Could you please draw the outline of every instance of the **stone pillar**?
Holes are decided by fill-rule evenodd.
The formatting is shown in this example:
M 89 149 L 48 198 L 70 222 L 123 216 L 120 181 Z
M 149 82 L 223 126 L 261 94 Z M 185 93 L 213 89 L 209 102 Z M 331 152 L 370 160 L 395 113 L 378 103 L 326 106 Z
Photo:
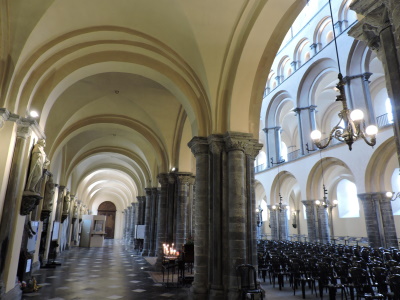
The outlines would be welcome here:
M 207 138 L 201 137 L 194 137 L 188 144 L 196 160 L 196 184 L 195 197 L 196 201 L 195 218 L 195 224 L 194 233 L 195 237 L 194 250 L 194 263 L 195 275 L 191 290 L 195 298 L 201 299 L 202 298 L 207 297 L 209 285 L 209 263 L 208 259 L 209 253 L 209 216 L 209 192 L 208 188 L 209 178 L 209 147 Z
M 270 224 L 269 224 L 271 231 L 271 239 L 274 240 L 279 240 L 278 231 L 278 220 L 277 216 L 276 209 L 273 208 L 272 205 L 268 205 L 267 207 L 268 207 L 270 214 Z
M 318 52 L 318 47 L 319 43 L 314 43 L 310 45 L 310 48 L 312 52 L 312 56 L 315 56 Z
M 146 202 L 145 209 L 145 224 L 144 222 L 145 228 L 144 245 L 143 247 L 142 256 L 148 256 L 149 252 L 150 233 L 151 231 L 150 227 L 151 219 L 150 221 L 151 215 L 150 216 L 151 211 L 152 201 L 151 197 L 151 193 L 152 193 L 150 188 L 145 188 L 146 194 L 146 199 L 145 204 Z
M 277 210 L 278 218 L 278 239 L 281 240 L 288 240 L 289 231 L 288 224 L 287 212 L 286 205 L 282 205 L 282 209 L 280 211 L 279 209 Z
M 309 242 L 316 242 L 317 240 L 317 229 L 318 227 L 316 218 L 315 213 L 315 201 L 313 200 L 302 200 L 302 202 L 306 208 L 307 223 L 308 239 Z
M 133 218 L 133 208 L 132 206 L 128 206 L 127 209 L 127 221 L 126 240 L 126 244 L 130 245 L 134 242 L 132 239 L 132 231 L 136 230 L 135 229 L 135 226 Z
M 158 179 L 161 186 L 159 196 L 158 206 L 158 210 L 157 235 L 157 255 L 156 268 L 160 270 L 162 265 L 163 257 L 163 245 L 166 241 L 166 226 L 167 220 L 166 211 L 167 201 L 168 179 L 168 173 L 162 173 L 158 175 Z
M 316 206 L 317 210 L 318 222 L 318 227 L 319 239 L 321 243 L 330 243 L 330 232 L 328 218 L 328 214 L 327 209 L 328 208 L 323 205 L 318 205 L 320 206 Z
M 189 194 L 187 208 L 187 217 L 186 224 L 187 240 L 193 240 L 193 227 L 194 219 L 193 221 L 194 209 L 194 188 L 195 178 L 193 175 L 190 177 L 189 184 Z
M 300 144 L 301 155 L 303 155 L 305 154 L 305 150 L 304 143 L 305 145 L 303 134 L 303 129 L 301 117 L 301 110 L 302 109 L 298 108 L 293 109 L 293 110 L 298 118 L 298 127 L 300 142 L 299 140 Z
M 188 200 L 189 196 L 189 180 L 191 179 L 192 173 L 183 173 L 181 172 L 177 174 L 178 191 L 177 204 L 176 223 L 175 244 L 177 249 L 180 250 L 185 243 L 187 235 L 186 234 L 187 209 Z
M 385 192 L 377 192 L 375 193 L 370 193 L 358 194 L 359 199 L 362 201 L 364 210 L 366 224 L 367 234 L 369 241 L 369 245 L 374 248 L 385 247 L 383 248 L 393 247 L 398 248 L 397 238 L 392 210 L 391 206 L 390 199 L 386 197 Z
M 135 243 L 135 232 L 138 214 L 138 204 L 137 202 L 133 202 L 131 203 L 132 207 L 132 213 L 130 217 L 130 223 L 129 230 L 128 232 L 130 236 L 129 239 L 129 243 L 130 245 L 134 245 Z
M 238 297 L 238 293 L 236 277 L 236 266 L 243 263 L 249 263 L 257 266 L 256 251 L 256 230 L 255 226 L 256 218 L 254 190 L 254 159 L 262 146 L 249 134 L 234 132 L 228 132 L 223 135 L 212 135 L 207 138 L 196 137 L 191 140 L 189 145 L 196 158 L 196 198 L 195 221 L 195 279 L 191 290 L 195 299 L 218 299 L 225 298 L 234 299 Z M 228 253 L 222 245 L 227 245 L 229 251 Z
M 394 133 L 396 141 L 398 159 L 400 164 L 400 84 L 400 34 L 400 2 L 397 0 L 378 1 L 374 0 L 353 0 L 350 8 L 359 14 L 366 17 L 362 19 L 349 30 L 348 34 L 358 40 L 366 42 L 371 49 L 377 53 L 378 58 L 382 61 L 385 74 L 386 84 L 388 95 L 391 100 L 393 110 L 394 124 Z
M 275 141 L 276 161 L 275 160 L 276 163 L 281 161 L 282 156 L 281 153 L 281 134 L 282 128 L 279 126 L 278 126 L 274 128 L 275 130 L 274 134 L 275 138 Z
M 150 238 L 149 249 L 149 256 L 155 256 L 157 252 L 156 253 L 157 243 L 157 230 L 158 210 L 158 192 L 157 188 L 152 188 L 151 191 L 151 203 L 152 203 L 150 216 L 151 224 Z
M 267 163 L 267 168 L 273 167 L 272 166 L 270 160 L 271 160 L 272 154 L 270 152 L 270 142 L 269 133 L 268 135 L 269 128 L 264 128 L 263 131 L 265 132 L 266 138 L 266 152 L 267 160 L 266 165 Z
M 126 243 L 127 242 L 127 238 L 128 224 L 128 210 L 126 207 L 124 210 L 124 224 L 123 239 L 124 239 Z

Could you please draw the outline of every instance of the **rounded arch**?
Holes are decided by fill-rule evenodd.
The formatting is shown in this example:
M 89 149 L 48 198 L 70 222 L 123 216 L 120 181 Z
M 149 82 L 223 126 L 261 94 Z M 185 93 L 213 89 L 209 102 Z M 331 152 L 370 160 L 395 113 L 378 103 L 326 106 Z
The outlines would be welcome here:
M 325 186 L 328 191 L 328 199 L 336 199 L 336 187 L 339 181 L 345 178 L 355 183 L 355 179 L 353 174 L 349 167 L 341 160 L 337 158 L 331 157 L 325 157 L 316 162 L 310 171 L 307 181 L 307 186 L 306 195 L 307 199 L 322 199 L 323 195 L 323 186 L 325 183 Z
M 317 25 L 314 32 L 313 39 L 314 43 L 317 45 L 317 49 L 320 50 L 327 45 L 330 41 L 328 41 L 327 37 L 329 32 L 332 32 L 332 21 L 330 17 L 331 16 L 324 16 Z
M 282 203 L 288 205 L 292 208 L 299 209 L 301 202 L 302 196 L 301 198 L 301 193 L 300 186 L 297 180 L 293 174 L 288 171 L 284 170 L 285 171 L 281 171 L 275 176 L 271 186 L 270 197 L 270 205 L 279 203 L 279 195 L 283 196 L 282 197 Z
M 148 141 L 157 155 L 156 156 L 159 166 L 160 172 L 167 172 L 169 164 L 166 147 L 153 130 L 137 120 L 129 118 L 130 117 L 119 115 L 99 115 L 97 116 L 89 117 L 74 123 L 59 134 L 50 149 L 49 156 L 51 159 L 55 154 L 57 149 L 61 149 L 67 142 L 67 141 L 80 132 L 81 132 L 90 126 L 97 126 L 100 124 L 118 124 L 122 126 L 130 128 L 141 135 L 144 139 Z
M 40 123 L 43 127 L 49 110 L 59 94 L 73 83 L 89 75 L 109 71 L 120 71 L 141 74 L 160 83 L 175 96 L 181 102 L 194 126 L 199 126 L 195 129 L 195 133 L 206 135 L 210 133 L 211 123 L 210 105 L 207 94 L 196 74 L 180 56 L 161 42 L 149 36 L 134 30 L 116 26 L 100 26 L 87 28 L 70 32 L 44 45 L 29 57 L 13 80 L 6 102 L 10 106 L 15 108 L 19 114 L 25 115 L 25 108 L 34 107 L 42 112 Z M 118 33 L 125 34 L 140 41 L 112 40 L 112 33 Z M 96 40 L 93 36 L 100 32 L 110 36 L 110 40 Z M 63 50 L 57 51 L 59 45 L 69 43 Z M 81 36 L 85 36 L 86 42 L 81 42 Z M 112 50 L 103 50 L 106 48 L 116 48 Z M 121 47 L 129 51 L 120 51 Z M 118 63 L 124 64 L 125 68 L 121 67 Z M 92 52 L 87 54 L 89 47 Z M 56 73 L 51 71 L 57 69 Z
M 365 188 L 366 192 L 376 192 L 391 191 L 391 177 L 395 169 L 399 167 L 395 137 L 391 137 L 383 142 L 374 152 L 371 158 L 368 163 L 365 174 Z
M 297 65 L 297 69 L 298 68 L 303 64 L 306 62 L 305 57 L 305 53 L 308 52 L 304 50 L 309 48 L 305 47 L 310 44 L 309 40 L 306 38 L 302 38 L 297 44 L 294 49 L 293 57 L 293 61 L 295 61 Z
M 268 128 L 274 127 L 279 125 L 280 124 L 279 117 L 280 111 L 282 110 L 282 106 L 286 101 L 290 101 L 293 102 L 292 98 L 289 92 L 283 90 L 276 93 L 269 103 L 267 109 L 265 113 L 265 123 L 266 121 L 265 127 Z
M 105 201 L 101 203 L 98 208 L 98 211 L 102 210 L 107 211 L 115 211 L 117 210 L 115 204 L 113 202 L 109 201 Z

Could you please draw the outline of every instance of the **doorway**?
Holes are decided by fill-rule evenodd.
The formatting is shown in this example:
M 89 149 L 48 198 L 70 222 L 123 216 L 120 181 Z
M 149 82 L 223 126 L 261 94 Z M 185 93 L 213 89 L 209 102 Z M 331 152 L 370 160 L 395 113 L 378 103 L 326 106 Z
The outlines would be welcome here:
M 105 234 L 105 239 L 113 239 L 114 237 L 115 225 L 116 207 L 113 203 L 109 201 L 104 201 L 106 202 L 101 203 L 98 209 L 98 215 L 106 215 Z

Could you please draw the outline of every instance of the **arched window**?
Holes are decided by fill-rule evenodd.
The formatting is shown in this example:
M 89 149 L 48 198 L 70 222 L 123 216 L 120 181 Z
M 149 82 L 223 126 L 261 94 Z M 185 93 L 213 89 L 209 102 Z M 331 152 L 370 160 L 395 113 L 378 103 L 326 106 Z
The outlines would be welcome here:
M 281 158 L 286 161 L 288 161 L 288 152 L 287 145 L 283 142 L 281 142 Z
M 333 39 L 334 38 L 333 31 L 329 31 L 326 35 L 326 44 L 329 44 Z
M 264 223 L 267 219 L 268 221 L 268 208 L 266 200 L 262 199 L 260 204 L 262 211 L 263 209 L 262 213 L 262 217 Z
M 388 121 L 391 125 L 393 122 L 393 112 L 391 103 L 390 98 L 387 98 L 385 102 L 385 107 L 387 114 Z
M 338 209 L 340 218 L 348 218 L 359 217 L 359 204 L 357 194 L 357 190 L 356 185 L 352 182 L 346 179 L 342 179 L 337 186 L 337 191 Z
M 396 193 L 400 192 L 400 174 L 399 176 L 400 169 L 398 168 L 396 168 L 393 173 L 391 179 L 392 192 Z M 392 202 L 392 206 L 393 214 L 396 215 L 400 215 L 400 199 L 396 199 L 396 200 Z

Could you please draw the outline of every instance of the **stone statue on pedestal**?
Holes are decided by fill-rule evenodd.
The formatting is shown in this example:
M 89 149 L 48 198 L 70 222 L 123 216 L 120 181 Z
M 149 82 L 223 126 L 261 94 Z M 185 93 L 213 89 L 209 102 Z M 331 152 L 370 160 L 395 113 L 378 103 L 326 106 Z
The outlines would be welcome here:
M 57 185 L 53 182 L 53 178 L 54 177 L 50 176 L 46 184 L 44 195 L 43 206 L 42 210 L 51 211 L 53 206 L 53 201 L 54 197 L 55 189 Z
M 34 146 L 31 155 L 30 169 L 26 186 L 26 191 L 37 192 L 38 187 L 37 186 L 43 174 L 43 169 L 47 169 L 50 162 L 47 158 L 45 151 L 44 153 L 44 148 L 46 145 L 45 139 L 40 139 Z

